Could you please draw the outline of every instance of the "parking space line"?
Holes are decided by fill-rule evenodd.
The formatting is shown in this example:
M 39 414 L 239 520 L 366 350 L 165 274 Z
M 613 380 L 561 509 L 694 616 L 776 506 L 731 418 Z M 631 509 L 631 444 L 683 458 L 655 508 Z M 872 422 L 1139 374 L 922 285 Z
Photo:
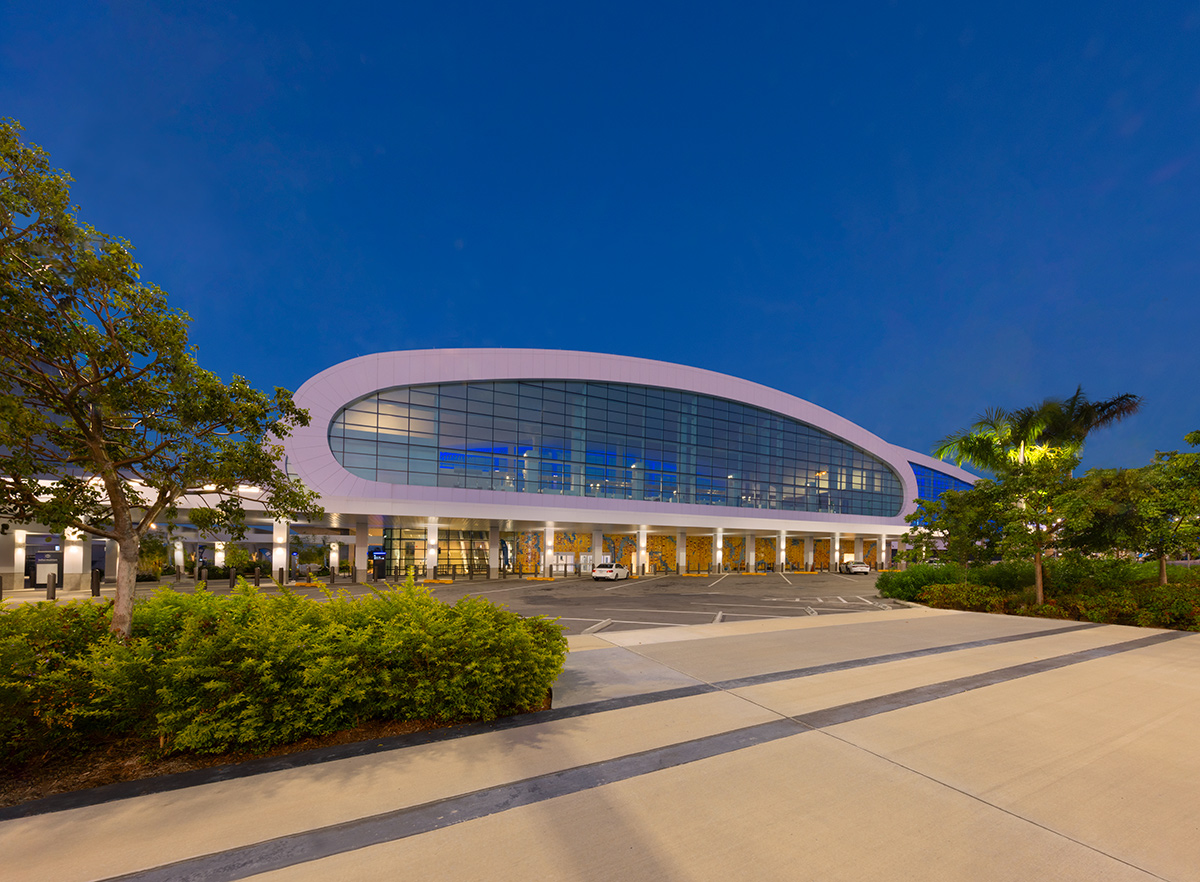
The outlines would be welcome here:
M 585 629 L 580 633 L 584 634 L 594 634 L 605 629 L 613 624 L 613 621 L 610 617 L 609 619 L 605 619 Z
M 724 579 L 728 577 L 728 573 L 724 574 L 714 582 L 705 587 L 712 587 Z
M 632 620 L 612 620 L 612 624 L 620 624 L 643 625 L 658 627 L 689 627 L 689 623 L 663 622 L 655 622 Z M 596 622 L 596 618 L 560 617 L 555 618 L 564 621 L 581 621 Z
M 632 611 L 661 613 L 668 614 L 710 615 L 710 611 L 673 610 L 669 610 L 649 608 L 596 608 L 600 611 L 605 611 L 628 612 Z
M 781 572 L 777 574 L 780 575 L 788 585 L 792 585 L 791 581 Z
M 738 608 L 752 608 L 777 609 L 777 607 L 763 604 L 746 603 L 726 602 L 720 604 L 708 602 L 693 601 L 692 603 L 696 605 L 715 605 L 724 608 L 731 606 Z

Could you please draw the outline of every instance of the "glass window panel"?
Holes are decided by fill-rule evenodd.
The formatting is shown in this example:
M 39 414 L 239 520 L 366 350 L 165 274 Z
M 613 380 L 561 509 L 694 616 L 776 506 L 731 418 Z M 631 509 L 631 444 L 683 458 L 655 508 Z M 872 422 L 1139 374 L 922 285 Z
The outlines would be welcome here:
M 379 417 L 379 422 L 378 427 L 381 431 L 385 431 L 393 434 L 407 432 L 409 427 L 407 417 L 386 415 L 381 413 Z
M 330 450 L 343 465 L 357 473 L 374 474 L 366 459 L 379 452 L 378 481 L 412 483 L 436 463 L 448 474 L 459 475 L 457 486 L 486 487 L 496 474 L 496 489 L 625 497 L 639 494 L 650 499 L 893 516 L 901 506 L 901 484 L 889 467 L 863 451 L 798 421 L 734 402 L 674 390 L 618 384 L 547 381 L 510 382 L 391 388 L 356 402 L 333 416 L 328 433 Z M 914 467 L 922 493 L 936 493 L 956 479 Z M 586 489 L 571 471 L 585 460 L 614 471 L 602 485 L 590 472 Z M 535 452 L 515 463 L 491 454 L 510 451 Z M 641 474 L 628 468 L 637 461 L 643 468 Z M 406 473 L 405 464 L 412 462 L 416 471 Z M 436 460 L 439 440 L 444 449 Z
M 399 403 L 381 399 L 376 402 L 378 412 L 381 416 L 400 417 L 406 417 L 408 414 L 408 407 L 407 403 Z

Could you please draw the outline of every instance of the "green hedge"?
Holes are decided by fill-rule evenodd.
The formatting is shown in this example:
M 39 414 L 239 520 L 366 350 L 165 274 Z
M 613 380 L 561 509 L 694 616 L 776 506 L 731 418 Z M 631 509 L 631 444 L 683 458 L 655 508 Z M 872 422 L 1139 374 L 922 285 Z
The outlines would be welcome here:
M 966 572 L 964 568 L 956 564 L 914 564 L 901 571 L 880 572 L 875 587 L 881 596 L 915 602 L 924 588 L 930 584 L 962 581 Z
M 373 720 L 434 719 L 444 721 L 483 720 L 540 706 L 563 665 L 567 643 L 556 623 L 541 617 L 524 619 L 483 599 L 465 598 L 452 606 L 409 584 L 356 599 L 342 594 L 320 603 L 291 593 L 262 595 L 241 580 L 232 596 L 178 593 L 165 589 L 134 605 L 132 639 L 126 644 L 108 634 L 111 605 L 25 605 L 0 613 L 0 737 L 5 765 L 39 752 L 81 749 L 98 735 L 127 733 L 163 742 L 166 750 L 217 753 L 235 749 L 257 750 Z
M 999 587 L 960 582 L 953 584 L 930 584 L 917 595 L 920 601 L 939 608 L 1066 619 L 1099 623 L 1200 631 L 1200 586 L 1188 581 L 1160 586 L 1149 582 L 1055 597 L 1040 605 L 1035 604 L 1032 592 L 1027 589 L 1009 591 Z
M 915 564 L 902 571 L 880 573 L 876 588 L 882 596 L 915 601 L 927 586 L 937 584 L 964 583 L 999 588 L 1012 593 L 1034 586 L 1034 566 L 1030 561 L 1014 561 L 967 568 L 951 563 L 938 565 Z M 1120 559 L 1097 559 L 1071 555 L 1045 560 L 1045 590 L 1050 597 L 1110 591 L 1157 581 L 1158 571 L 1156 562 L 1142 563 Z M 1189 567 L 1168 566 L 1168 579 L 1171 584 L 1200 585 L 1200 575 Z

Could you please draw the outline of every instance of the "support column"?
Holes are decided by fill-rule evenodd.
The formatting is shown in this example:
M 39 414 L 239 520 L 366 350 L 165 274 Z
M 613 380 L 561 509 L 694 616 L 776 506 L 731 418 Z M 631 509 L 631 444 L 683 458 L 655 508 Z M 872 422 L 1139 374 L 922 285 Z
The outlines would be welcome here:
M 687 535 L 685 530 L 677 531 L 676 544 L 677 553 L 676 558 L 677 572 L 682 573 L 686 571 L 687 567 Z
M 723 571 L 723 532 L 722 528 L 717 528 L 714 534 L 714 542 L 712 560 L 713 558 L 714 566 L 718 572 Z
M 24 587 L 24 559 L 25 531 L 13 529 L 10 525 L 9 532 L 0 535 L 0 596 L 13 590 Z
M 437 525 L 428 525 L 426 539 L 426 576 L 431 578 L 438 562 L 438 544 L 439 530 Z
M 863 543 L 863 539 L 861 536 L 857 536 L 854 541 L 854 560 L 864 560 Z
M 876 567 L 877 571 L 887 569 L 887 554 L 890 549 L 888 539 L 885 534 L 880 534 L 877 541 Z
M 63 538 L 63 579 L 62 590 L 67 591 L 82 590 L 88 588 L 90 583 L 85 579 L 85 572 L 90 563 L 90 538 L 80 531 L 69 528 L 64 531 Z M 85 562 L 85 550 L 87 559 Z
M 329 567 L 331 575 L 331 581 L 335 581 L 338 572 L 340 560 L 340 544 L 337 542 L 330 543 L 329 562 Z
M 640 527 L 637 531 L 637 556 L 635 567 L 639 576 L 647 571 L 649 565 L 647 539 L 647 531 L 645 527 Z
M 745 537 L 743 548 L 743 566 L 746 572 L 756 572 L 757 565 L 756 544 L 757 537 L 755 533 L 750 533 Z
M 110 583 L 116 581 L 119 567 L 119 546 L 116 540 L 105 540 L 104 573 L 104 581 Z
M 362 581 L 367 581 L 366 573 L 370 567 L 369 548 L 370 540 L 368 523 L 364 520 L 356 521 L 355 534 L 354 557 L 354 567 Z
M 176 572 L 181 577 L 184 572 L 185 560 L 184 545 L 182 539 L 176 539 L 173 543 L 173 556 Z M 107 574 L 108 551 L 107 547 L 108 543 L 106 543 L 105 569 Z
M 776 548 L 776 564 L 775 568 L 776 572 L 783 573 L 786 566 L 786 531 L 782 530 L 778 532 Z
M 903 551 L 907 550 L 907 545 L 902 539 L 898 542 L 898 546 L 897 550 L 898 554 Z M 902 570 L 907 569 L 907 562 L 902 559 L 897 567 Z
M 272 577 L 280 578 L 279 569 L 283 570 L 282 580 L 285 584 L 289 579 L 289 573 L 290 567 L 288 541 L 289 528 L 287 521 L 274 521 L 273 528 L 271 561 Z
M 499 575 L 500 559 L 500 535 L 498 523 L 489 525 L 488 542 L 488 556 L 489 578 L 495 578 Z
M 836 572 L 840 569 L 841 557 L 840 545 L 841 533 L 833 533 L 830 541 L 829 564 L 829 572 Z
M 544 559 L 543 566 L 543 575 L 551 575 L 553 566 L 554 556 L 555 530 L 554 526 L 549 524 L 545 527 L 543 555 Z
M 602 562 L 604 552 L 603 541 L 603 532 L 596 530 L 592 532 L 592 543 L 593 565 L 598 564 Z

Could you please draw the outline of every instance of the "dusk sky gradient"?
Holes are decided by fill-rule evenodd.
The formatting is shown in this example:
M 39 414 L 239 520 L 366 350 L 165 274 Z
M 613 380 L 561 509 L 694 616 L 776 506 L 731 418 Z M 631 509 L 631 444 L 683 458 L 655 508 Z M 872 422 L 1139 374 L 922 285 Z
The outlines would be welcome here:
M 820 404 L 892 442 L 922 451 L 990 406 L 1020 407 L 1082 387 L 1095 399 L 1132 391 L 1145 396 L 1144 412 L 1090 440 L 1083 466 L 1138 466 L 1198 428 L 1200 280 L 1200 6 L 1195 3 L 1013 3 L 974 9 L 955 3 L 240 3 L 44 2 L 0 6 L 0 117 L 11 117 L 72 176 L 82 219 L 133 242 L 144 275 L 191 315 L 201 365 L 226 377 L 239 372 L 260 388 L 296 388 L 318 371 L 357 355 L 396 349 L 489 346 L 582 349 L 661 359 L 733 374 Z

